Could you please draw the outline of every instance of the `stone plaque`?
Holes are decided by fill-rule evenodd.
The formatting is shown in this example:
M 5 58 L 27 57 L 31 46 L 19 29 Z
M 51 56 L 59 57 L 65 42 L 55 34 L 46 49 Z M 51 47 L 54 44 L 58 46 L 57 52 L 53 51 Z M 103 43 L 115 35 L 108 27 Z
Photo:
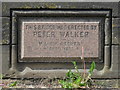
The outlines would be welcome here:
M 84 57 L 91 57 L 95 58 L 99 57 L 99 22 L 22 22 L 21 39 L 21 59 L 27 58 L 31 58 L 50 57 L 81 57 L 82 53 L 82 46 L 84 49 Z

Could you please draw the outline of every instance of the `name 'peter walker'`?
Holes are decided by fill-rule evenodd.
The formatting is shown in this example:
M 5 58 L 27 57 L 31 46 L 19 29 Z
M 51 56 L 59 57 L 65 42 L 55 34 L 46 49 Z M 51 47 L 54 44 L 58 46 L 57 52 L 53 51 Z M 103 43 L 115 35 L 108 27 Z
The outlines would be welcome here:
M 50 38 L 54 37 L 58 37 L 58 36 L 66 38 L 69 37 L 87 37 L 89 34 L 89 32 L 87 31 L 96 30 L 97 26 L 98 25 L 83 24 L 74 24 L 76 23 L 70 24 L 54 24 L 56 23 L 52 24 L 48 24 L 48 23 L 43 24 L 39 23 L 35 24 L 36 23 L 30 24 L 32 23 L 27 24 L 26 22 L 25 27 L 25 29 L 29 31 L 33 30 L 31 31 L 33 31 L 33 36 L 42 37 L 42 38 L 47 37 L 52 37 Z
M 33 36 L 41 37 L 45 38 L 43 37 L 54 37 L 58 36 L 58 33 L 60 37 L 87 37 L 89 33 L 90 32 L 77 31 L 58 31 L 60 32 L 56 31 L 58 32 L 52 31 L 33 31 Z

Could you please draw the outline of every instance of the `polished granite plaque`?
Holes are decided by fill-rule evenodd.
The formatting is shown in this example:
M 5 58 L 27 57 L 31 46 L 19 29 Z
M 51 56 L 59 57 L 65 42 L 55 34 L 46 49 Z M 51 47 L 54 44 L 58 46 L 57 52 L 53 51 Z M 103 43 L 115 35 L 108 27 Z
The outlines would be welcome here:
M 50 57 L 81 57 L 82 53 L 82 46 L 84 50 L 84 57 L 91 57 L 95 58 L 99 57 L 99 22 L 22 22 L 21 37 L 21 59 L 27 58 L 31 58 Z

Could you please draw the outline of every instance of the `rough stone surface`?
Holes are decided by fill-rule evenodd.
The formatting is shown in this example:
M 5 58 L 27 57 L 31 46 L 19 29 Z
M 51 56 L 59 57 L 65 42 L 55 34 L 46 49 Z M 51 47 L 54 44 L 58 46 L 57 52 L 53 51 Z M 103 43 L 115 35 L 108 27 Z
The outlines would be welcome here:
M 119 65 L 119 50 L 120 46 L 118 45 L 112 45 L 112 57 L 111 66 L 110 70 L 115 73 L 112 74 L 116 74 L 116 78 L 118 78 L 119 72 L 120 74 Z
M 1 58 L 0 63 L 0 75 L 2 72 L 2 45 L 0 45 L 0 60 Z M 0 82 L 1 84 L 1 80 Z
M 0 30 L 0 43 L 2 42 L 2 17 L 0 17 L 0 28 L 1 28 L 1 30 Z M 0 45 L 2 45 L 0 44 Z
M 33 77 L 54 77 L 59 76 L 57 77 L 65 76 L 65 74 L 70 68 L 73 69 L 73 67 L 72 63 L 54 63 L 50 62 L 46 64 L 47 63 L 18 63 L 17 60 L 17 46 L 15 45 L 12 46 L 12 65 L 9 71 L 9 56 L 9 50 L 10 50 L 9 46 L 9 36 L 10 32 L 9 25 L 10 25 L 9 20 L 10 12 L 10 8 L 45 8 L 68 8 L 90 8 L 109 9 L 107 8 L 112 9 L 113 18 L 112 27 L 112 43 L 113 45 L 111 49 L 112 49 L 111 56 L 110 53 L 110 47 L 106 45 L 111 41 L 107 39 L 105 41 L 106 47 L 105 45 L 104 51 L 105 49 L 104 58 L 104 63 L 96 63 L 96 69 L 93 77 L 96 78 L 118 78 L 119 72 L 117 68 L 118 63 L 120 54 L 120 49 L 118 45 L 120 44 L 119 39 L 119 34 L 120 34 L 119 30 L 119 26 L 118 19 L 119 21 L 118 10 L 118 3 L 102 2 L 104 3 L 68 3 L 5 3 L 4 1 L 3 6 L 3 34 L 3 39 L 1 43 L 0 41 L 0 44 L 8 44 L 8 45 L 3 45 L 3 51 L 2 55 L 3 59 L 3 73 L 10 71 L 11 74 L 10 77 L 18 78 L 19 77 L 23 78 L 24 77 Z M 16 31 L 14 28 L 12 32 L 13 37 L 13 41 L 12 44 L 16 44 L 17 34 L 16 36 Z M 83 68 L 82 63 L 78 63 L 78 68 L 80 68 L 80 72 L 84 72 L 82 68 Z M 106 34 L 106 37 L 109 38 L 109 29 Z M 90 68 L 90 64 L 87 64 L 86 68 Z M 112 61 L 110 64 L 110 57 L 112 57 L 111 60 Z M 13 21 L 14 22 L 15 22 L 14 18 Z M 9 73 L 8 76 L 9 78 Z M 14 27 L 14 24 L 13 25 Z
M 3 7 L 2 11 L 3 9 L 3 15 L 1 16 L 10 16 L 10 10 L 9 12 L 10 8 L 17 8 L 15 7 L 20 8 L 41 8 L 39 9 L 44 8 L 75 8 L 73 9 L 78 8 L 86 8 L 91 9 L 89 8 L 97 9 L 95 8 L 101 9 L 99 8 L 105 9 L 103 8 L 108 9 L 112 9 L 113 11 L 113 16 L 117 17 L 118 15 L 118 2 L 111 2 L 113 3 L 109 2 L 86 2 L 88 3 L 82 2 L 78 3 L 78 2 L 71 3 L 65 2 L 61 3 L 63 2 L 59 3 L 61 2 L 51 3 L 43 3 L 31 2 L 33 3 L 25 2 L 21 2 L 17 3 L 16 1 L 16 3 L 10 2 L 3 2 L 2 9 Z
M 110 23 L 108 22 L 111 22 L 109 18 L 106 18 L 105 21 L 105 29 L 104 27 L 105 33 L 105 44 L 110 44 L 111 40 L 110 41 L 111 35 L 110 33 L 112 32 L 110 27 Z
M 119 41 L 120 37 L 119 39 L 120 31 L 120 25 L 118 21 L 120 20 L 120 18 L 113 18 L 112 25 L 112 44 L 119 44 L 120 46 L 120 39 Z
M 0 45 L 1 48 L 2 46 L 2 73 L 7 73 L 9 69 L 10 63 L 10 59 L 9 52 L 10 54 L 9 49 L 9 45 Z
M 9 41 L 10 37 L 10 19 L 6 17 L 2 17 L 2 42 L 1 40 L 0 44 L 9 44 L 10 40 Z
M 22 70 L 22 72 L 21 73 L 17 73 L 17 75 L 18 77 L 56 77 L 57 76 L 57 77 L 61 77 L 64 76 L 68 69 L 65 69 L 66 67 L 63 68 L 63 69 L 61 69 L 59 68 L 59 69 L 51 68 L 51 69 L 49 68 L 50 66 L 49 65 L 46 65 L 46 70 L 45 69 L 39 69 L 39 66 L 41 66 L 42 64 L 41 65 L 39 64 L 38 67 L 36 65 L 31 65 L 30 64 L 24 67 L 23 69 L 25 70 L 22 70 L 22 68 L 23 66 L 21 66 L 26 64 L 22 64 L 21 65 L 19 64 L 17 65 L 17 64 L 15 64 L 16 61 L 15 60 L 13 60 L 13 63 L 14 63 L 15 67 L 17 67 L 18 70 L 18 67 L 21 68 L 21 70 L 19 69 L 21 71 Z M 104 58 L 107 60 L 105 61 L 105 66 L 103 70 L 97 71 L 95 73 L 97 73 L 93 76 L 94 78 L 107 78 L 109 73 L 109 77 L 114 78 L 116 77 L 116 74 L 113 75 L 113 74 L 110 74 L 113 73 L 113 71 L 111 71 L 108 69 L 109 68 L 109 58 L 111 57 L 109 56 L 110 54 L 109 54 L 109 49 L 111 49 L 107 46 L 106 49 L 105 49 L 106 51 L 105 51 L 105 55 L 107 55 L 107 57 Z M 96 66 L 98 69 L 99 65 L 96 64 Z M 83 70 L 80 69 L 80 72 L 83 72 Z M 61 67 L 59 65 L 61 65 L 59 64 L 58 67 Z M 15 49 L 15 45 L 13 49 Z M 31 66 L 35 66 L 35 67 L 31 67 Z M 15 54 L 15 52 L 14 53 Z M 28 67 L 30 67 L 28 68 Z M 15 50 L 14 51 L 15 51 Z M 14 58 L 15 59 L 15 58 Z M 15 61 L 15 62 L 14 61 Z M 32 63 L 33 64 L 33 63 Z M 43 65 L 44 66 L 44 65 Z M 36 67 L 36 68 L 35 67 Z M 45 68 L 45 67 L 44 67 Z M 54 69 L 54 70 L 53 69 Z
M 112 18 L 112 44 L 120 44 L 119 37 L 119 33 L 120 33 L 119 29 L 120 27 L 118 23 L 118 22 L 120 19 L 118 18 Z M 110 28 L 108 28 L 109 26 L 108 21 L 109 23 L 109 19 L 106 19 L 106 23 L 105 21 L 106 26 L 104 27 L 106 27 L 105 32 L 105 44 L 109 44 L 110 42 L 110 38 L 109 40 L 110 36 Z

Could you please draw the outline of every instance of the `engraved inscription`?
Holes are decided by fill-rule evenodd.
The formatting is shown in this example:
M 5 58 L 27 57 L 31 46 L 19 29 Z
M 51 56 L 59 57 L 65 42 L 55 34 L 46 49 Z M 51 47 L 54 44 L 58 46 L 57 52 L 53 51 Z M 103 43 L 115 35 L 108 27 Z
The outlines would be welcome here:
M 99 39 L 99 22 L 24 22 L 22 23 L 22 27 L 21 34 L 22 32 L 21 39 L 21 58 L 27 58 L 52 57 L 81 57 L 81 50 L 83 46 L 84 48 L 84 56 L 87 57 L 98 57 Z

